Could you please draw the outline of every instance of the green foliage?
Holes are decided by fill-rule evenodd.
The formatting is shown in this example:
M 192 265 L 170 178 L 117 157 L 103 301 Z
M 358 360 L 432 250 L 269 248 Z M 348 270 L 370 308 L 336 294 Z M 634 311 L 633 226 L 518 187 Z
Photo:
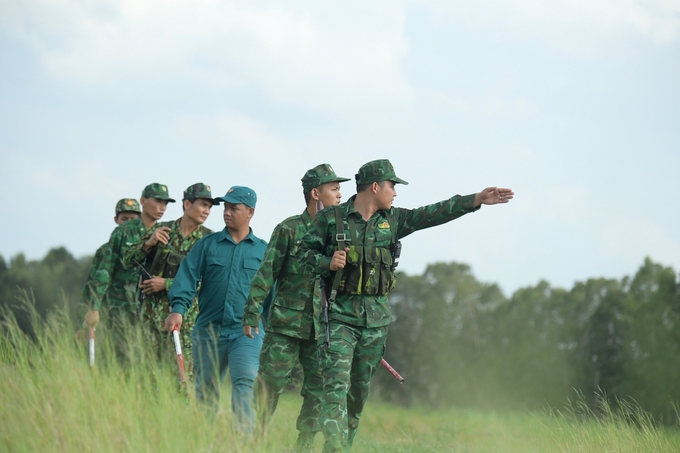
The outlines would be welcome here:
M 407 380 L 401 387 L 388 373 L 378 372 L 373 391 L 387 400 L 403 404 L 426 403 L 433 407 L 466 406 L 496 408 L 522 408 L 561 407 L 575 389 L 583 393 L 583 403 L 594 409 L 598 403 L 597 392 L 604 391 L 614 398 L 614 407 L 624 398 L 633 398 L 645 409 L 668 425 L 678 425 L 678 419 L 673 403 L 680 400 L 680 287 L 673 270 L 653 263 L 648 258 L 634 277 L 621 280 L 593 279 L 578 283 L 569 291 L 552 287 L 543 280 L 535 286 L 520 289 L 508 300 L 495 285 L 476 281 L 468 266 L 456 263 L 431 264 L 422 276 L 400 275 L 396 288 L 390 296 L 395 319 L 390 328 L 386 358 Z
M 575 389 L 582 393 L 584 403 L 592 410 L 597 409 L 599 391 L 612 396 L 614 409 L 624 400 L 631 398 L 654 417 L 669 426 L 679 425 L 674 405 L 680 398 L 680 284 L 675 271 L 646 259 L 635 275 L 618 280 L 600 278 L 579 282 L 570 289 L 554 288 L 546 281 L 518 290 L 508 299 L 496 285 L 477 281 L 468 265 L 457 263 L 430 264 L 423 275 L 399 275 L 397 286 L 390 297 L 394 313 L 385 357 L 407 380 L 402 386 L 383 370 L 377 373 L 372 387 L 373 397 L 406 406 L 426 406 L 431 408 L 468 407 L 503 409 L 537 409 L 563 406 Z M 75 326 L 82 322 L 82 313 L 76 313 L 78 299 L 90 265 L 90 257 L 76 259 L 63 248 L 52 249 L 42 261 L 28 261 L 21 253 L 7 262 L 0 256 L 0 308 L 12 309 L 18 325 L 32 336 L 36 319 L 47 319 L 48 313 L 58 310 Z M 17 308 L 19 298 L 34 298 L 35 314 Z
M 233 431 L 228 386 L 223 389 L 219 413 L 208 412 L 196 401 L 191 388 L 187 394 L 180 386 L 173 363 L 160 360 L 146 348 L 142 332 L 127 325 L 120 332 L 129 353 L 124 360 L 119 359 L 104 326 L 96 331 L 97 354 L 95 368 L 88 368 L 85 343 L 74 340 L 69 313 L 59 308 L 43 318 L 35 310 L 30 293 L 19 294 L 19 303 L 33 324 L 30 337 L 19 327 L 11 312 L 5 312 L 0 323 L 0 400 L 4 403 L 0 415 L 0 451 L 23 452 L 48 451 L 52 452 L 95 451 L 104 453 L 173 451 L 278 453 L 293 448 L 297 433 L 294 426 L 301 399 L 296 395 L 284 395 L 265 439 L 251 438 Z M 599 453 L 605 451 L 670 453 L 680 450 L 680 433 L 659 428 L 649 414 L 634 404 L 622 401 L 614 411 L 604 397 L 599 397 L 596 409 L 592 411 L 582 396 L 562 412 L 485 411 L 461 408 L 433 409 L 414 400 L 411 410 L 372 400 L 366 407 L 353 451 L 381 453 L 412 453 L 452 451 L 473 453 L 506 452 L 562 453 L 566 452 Z M 318 434 L 314 451 L 320 451 L 323 438 Z M 470 271 L 460 267 L 463 276 Z
M 23 291 L 33 292 L 36 310 L 43 318 L 49 312 L 66 304 L 67 310 L 73 318 L 79 314 L 77 305 L 91 262 L 91 257 L 76 259 L 63 247 L 51 249 L 42 261 L 27 261 L 23 254 L 18 254 L 10 260 L 9 267 L 5 262 L 4 258 L 0 257 L 0 308 L 9 308 L 13 309 L 19 324 L 25 331 L 30 331 L 31 327 L 30 319 L 25 311 L 17 309 L 18 301 L 17 297 Z

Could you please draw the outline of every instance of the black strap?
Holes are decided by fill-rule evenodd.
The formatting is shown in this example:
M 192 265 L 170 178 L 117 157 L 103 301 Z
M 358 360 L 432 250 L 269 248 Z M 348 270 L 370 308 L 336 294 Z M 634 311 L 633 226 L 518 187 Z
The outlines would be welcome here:
M 336 241 L 338 245 L 338 250 L 343 250 L 347 247 L 345 243 L 347 239 L 344 232 L 344 227 L 341 208 L 337 205 L 334 206 L 336 225 Z M 337 270 L 333 281 L 328 301 L 330 306 L 335 301 L 342 276 L 344 268 Z

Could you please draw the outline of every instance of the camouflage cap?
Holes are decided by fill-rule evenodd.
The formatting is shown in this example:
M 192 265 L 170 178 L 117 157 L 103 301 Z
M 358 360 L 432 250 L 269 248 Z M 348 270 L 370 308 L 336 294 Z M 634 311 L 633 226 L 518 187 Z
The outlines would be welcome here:
M 141 213 L 139 202 L 137 200 L 129 198 L 123 198 L 118 201 L 115 208 L 115 214 L 117 215 L 122 212 L 132 212 Z
M 141 196 L 144 198 L 154 198 L 170 202 L 175 202 L 175 200 L 169 197 L 167 186 L 159 183 L 153 183 L 146 186 L 143 191 Z
M 335 173 L 332 167 L 328 164 L 320 164 L 305 173 L 301 180 L 302 181 L 303 193 L 307 193 L 314 188 L 321 186 L 323 184 L 331 182 L 342 182 L 349 181 L 349 178 L 338 177 Z
M 369 162 L 363 165 L 355 176 L 356 184 L 366 184 L 376 182 L 386 181 L 386 180 L 407 185 L 407 182 L 397 177 L 394 169 L 391 163 L 388 159 L 382 159 Z
M 257 200 L 257 196 L 254 190 L 244 186 L 233 186 L 228 190 L 226 194 L 222 197 L 215 198 L 215 200 L 219 202 L 221 201 L 228 202 L 234 204 L 239 204 L 241 203 L 253 208 L 255 208 Z
M 193 200 L 199 198 L 206 199 L 210 201 L 214 206 L 220 204 L 212 196 L 210 187 L 202 183 L 195 183 L 187 188 L 184 192 L 183 196 L 183 200 Z

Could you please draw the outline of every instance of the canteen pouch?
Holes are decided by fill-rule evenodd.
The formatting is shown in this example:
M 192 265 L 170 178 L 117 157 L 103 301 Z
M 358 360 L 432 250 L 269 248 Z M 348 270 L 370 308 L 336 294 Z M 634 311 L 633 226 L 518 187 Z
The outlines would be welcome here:
M 176 275 L 181 262 L 184 258 L 185 254 L 171 250 L 167 254 L 165 270 L 164 271 L 164 278 L 174 278 Z
M 390 249 L 386 248 L 379 248 L 381 257 L 380 274 L 379 290 L 378 294 L 383 295 L 391 292 L 396 282 L 396 274 L 393 269 L 393 257 Z

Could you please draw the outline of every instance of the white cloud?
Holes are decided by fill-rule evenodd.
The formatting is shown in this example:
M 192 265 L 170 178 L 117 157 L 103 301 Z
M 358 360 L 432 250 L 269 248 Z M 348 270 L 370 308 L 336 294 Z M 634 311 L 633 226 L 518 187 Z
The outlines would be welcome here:
M 680 3 L 674 0 L 515 0 L 510 2 L 501 0 L 458 1 L 442 0 L 426 0 L 436 15 L 443 15 L 486 32 L 506 33 L 523 38 L 539 39 L 572 51 L 587 51 L 591 45 L 609 41 L 624 35 L 632 33 L 657 44 L 674 42 L 680 34 Z
M 336 7 L 322 3 L 286 3 L 285 7 L 253 2 L 198 0 L 147 0 L 101 1 L 97 3 L 41 0 L 28 0 L 23 6 L 5 10 L 11 16 L 1 20 L 11 28 L 10 32 L 13 37 L 27 42 L 37 51 L 45 65 L 52 74 L 79 84 L 100 87 L 118 83 L 132 83 L 150 76 L 180 79 L 207 72 L 209 80 L 226 86 L 236 77 L 259 86 L 273 101 L 333 112 L 352 113 L 386 111 L 408 107 L 413 99 L 412 89 L 401 69 L 401 62 L 408 49 L 408 43 L 403 36 L 404 4 L 383 1 L 369 8 L 359 1 Z

